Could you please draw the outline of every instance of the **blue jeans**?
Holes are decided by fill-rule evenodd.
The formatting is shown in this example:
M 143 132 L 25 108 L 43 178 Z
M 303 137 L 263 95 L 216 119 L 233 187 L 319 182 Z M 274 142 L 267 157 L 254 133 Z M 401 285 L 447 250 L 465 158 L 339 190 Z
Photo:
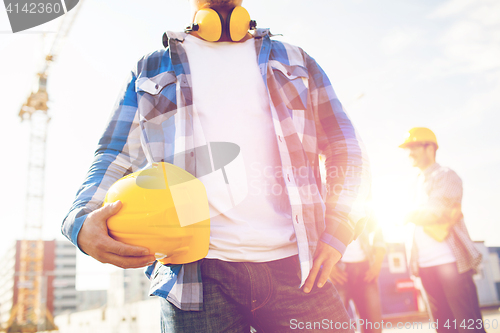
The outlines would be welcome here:
M 347 274 L 347 281 L 344 285 L 336 286 L 343 301 L 347 308 L 348 302 L 352 299 L 358 311 L 360 319 L 363 319 L 363 325 L 360 324 L 361 333 L 380 333 L 382 325 L 381 299 L 378 284 L 378 278 L 368 282 L 364 281 L 365 276 L 370 267 L 370 265 L 368 261 L 354 263 L 343 263 L 339 266 L 344 266 L 344 270 Z
M 426 292 L 432 315 L 433 321 L 438 323 L 437 328 L 438 333 L 446 332 L 463 333 L 470 333 L 475 332 L 486 333 L 483 324 L 483 320 L 479 304 L 476 286 L 473 280 L 473 271 L 471 270 L 459 274 L 456 263 L 450 263 L 429 267 L 419 267 L 419 272 L 423 286 Z
M 335 288 L 329 281 L 321 289 L 316 287 L 308 294 L 299 289 L 300 281 L 300 272 L 297 256 L 264 263 L 234 262 L 227 262 L 215 259 L 203 259 L 201 265 L 201 273 L 203 284 L 203 311 L 182 311 L 164 299 L 161 299 L 162 332 L 212 333 L 249 333 L 252 325 L 258 333 L 269 332 L 273 333 L 286 332 L 353 332 L 354 325 L 350 320 Z

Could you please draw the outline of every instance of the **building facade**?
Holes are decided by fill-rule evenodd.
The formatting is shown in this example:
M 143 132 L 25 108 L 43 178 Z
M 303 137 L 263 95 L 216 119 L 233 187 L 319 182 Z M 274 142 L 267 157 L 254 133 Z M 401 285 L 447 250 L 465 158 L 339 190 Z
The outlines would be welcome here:
M 54 268 L 53 275 L 54 277 L 52 285 L 53 289 L 53 315 L 55 316 L 65 312 L 75 312 L 78 307 L 76 285 L 76 247 L 68 241 L 61 241 L 52 241 L 55 245 Z
M 483 242 L 475 242 L 476 246 L 483 256 L 482 262 L 478 269 L 477 273 L 474 277 L 474 281 L 476 285 L 478 294 L 479 302 L 482 307 L 493 306 L 500 305 L 500 263 L 499 259 L 500 249 L 499 247 L 486 247 Z
M 150 281 L 147 278 L 144 272 L 144 269 L 119 269 L 110 274 L 110 287 L 108 288 L 107 299 L 107 305 L 110 307 L 118 307 L 124 304 L 136 302 L 150 299 L 149 294 Z
M 96 309 L 103 307 L 107 304 L 107 296 L 108 290 L 77 290 L 77 310 L 78 312 Z
M 43 242 L 43 266 L 40 295 L 41 303 L 41 309 L 46 309 L 53 317 L 66 311 L 74 313 L 77 309 L 76 276 L 76 248 L 70 242 L 66 241 L 53 240 Z M 20 254 L 22 241 L 19 240 L 14 242 L 0 258 L 0 267 L 2 267 L 2 272 L 0 275 L 0 325 L 5 326 L 11 316 L 11 312 L 18 302 L 18 292 L 19 288 L 23 288 L 20 283 Z M 37 241 L 28 241 L 28 244 L 34 243 Z

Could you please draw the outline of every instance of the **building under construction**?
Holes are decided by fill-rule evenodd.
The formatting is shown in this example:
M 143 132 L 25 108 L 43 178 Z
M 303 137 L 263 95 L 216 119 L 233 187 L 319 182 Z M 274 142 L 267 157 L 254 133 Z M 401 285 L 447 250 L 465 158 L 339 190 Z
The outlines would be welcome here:
M 16 241 L 5 257 L 4 272 L 0 277 L 0 311 L 1 327 L 6 333 L 52 331 L 57 329 L 53 320 L 54 315 L 66 310 L 76 311 L 75 275 L 76 271 L 76 250 L 70 242 L 43 241 L 43 223 L 45 176 L 45 159 L 47 135 L 50 118 L 48 111 L 49 95 L 47 91 L 47 83 L 51 66 L 58 56 L 64 41 L 70 30 L 81 5 L 74 8 L 78 0 L 66 9 L 60 21 L 59 27 L 49 43 L 45 43 L 45 34 L 41 35 L 45 44 L 49 45 L 48 51 L 43 50 L 44 57 L 42 67 L 38 74 L 37 87 L 30 93 L 27 99 L 22 105 L 18 114 L 21 120 L 29 122 L 30 126 L 26 197 L 24 215 L 24 234 L 22 240 Z
M 32 321 L 32 331 L 55 329 L 52 317 L 56 315 L 77 310 L 77 293 L 75 288 L 76 278 L 76 248 L 69 241 L 43 241 L 43 252 L 42 269 L 34 274 L 24 275 L 22 268 L 23 262 L 21 257 L 23 252 L 22 245 L 37 247 L 37 241 L 24 242 L 19 240 L 12 244 L 0 260 L 0 264 L 3 269 L 0 279 L 0 323 L 3 330 L 9 332 L 24 332 L 27 327 L 26 323 Z M 27 303 L 22 299 L 27 297 L 34 298 L 30 304 L 37 304 L 35 312 L 20 306 L 21 302 Z M 23 323 L 24 331 L 20 328 L 18 323 Z M 35 316 L 41 318 L 29 318 Z

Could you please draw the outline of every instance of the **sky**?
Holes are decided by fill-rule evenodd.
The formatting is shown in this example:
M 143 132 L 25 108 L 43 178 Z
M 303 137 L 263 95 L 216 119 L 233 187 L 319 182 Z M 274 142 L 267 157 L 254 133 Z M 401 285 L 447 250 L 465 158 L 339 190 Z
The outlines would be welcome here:
M 269 27 L 279 40 L 300 46 L 322 66 L 368 149 L 373 175 L 373 207 L 388 241 L 401 241 L 407 230 L 400 224 L 410 204 L 411 187 L 415 174 L 404 151 L 397 148 L 411 127 L 427 126 L 436 133 L 440 148 L 437 153 L 437 162 L 454 169 L 463 180 L 464 194 L 462 205 L 466 223 L 473 240 L 484 241 L 489 246 L 500 246 L 500 223 L 496 209 L 500 200 L 500 146 L 497 133 L 500 117 L 500 3 L 494 0 L 346 0 L 272 0 L 245 0 L 243 4 L 260 27 Z M 80 0 L 81 10 L 49 74 L 48 85 L 50 116 L 47 143 L 44 215 L 44 238 L 61 240 L 60 226 L 92 161 L 95 148 L 127 73 L 141 56 L 162 47 L 161 40 L 164 30 L 180 31 L 190 23 L 190 9 L 187 0 Z M 23 236 L 29 128 L 28 123 L 21 122 L 17 114 L 33 87 L 44 56 L 43 33 L 46 45 L 57 29 L 61 18 L 21 33 L 12 34 L 3 6 L 0 13 L 0 110 L 3 118 L 0 142 L 4 142 L 0 172 L 4 177 L 0 200 L 0 254 L 8 243 Z M 79 253 L 77 289 L 105 288 L 108 282 L 106 272 L 115 269 Z

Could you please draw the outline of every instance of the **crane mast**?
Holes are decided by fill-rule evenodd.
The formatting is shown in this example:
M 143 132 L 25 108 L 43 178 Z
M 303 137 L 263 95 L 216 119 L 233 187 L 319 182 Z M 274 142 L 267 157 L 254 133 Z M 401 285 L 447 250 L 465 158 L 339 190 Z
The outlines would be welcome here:
M 20 243 L 19 266 L 17 287 L 18 291 L 7 327 L 5 332 L 32 332 L 53 330 L 57 329 L 50 312 L 46 307 L 47 291 L 47 275 L 54 272 L 44 272 L 44 242 L 42 238 L 43 224 L 46 146 L 48 127 L 50 119 L 48 112 L 49 97 L 47 91 L 47 81 L 50 67 L 60 51 L 65 37 L 69 32 L 80 9 L 82 1 L 80 1 L 80 5 L 64 15 L 60 25 L 51 45 L 50 50 L 45 57 L 43 67 L 38 74 L 38 84 L 35 92 L 31 93 L 19 112 L 19 116 L 22 121 L 30 121 L 30 132 L 27 179 L 26 201 L 24 225 L 24 236 Z

